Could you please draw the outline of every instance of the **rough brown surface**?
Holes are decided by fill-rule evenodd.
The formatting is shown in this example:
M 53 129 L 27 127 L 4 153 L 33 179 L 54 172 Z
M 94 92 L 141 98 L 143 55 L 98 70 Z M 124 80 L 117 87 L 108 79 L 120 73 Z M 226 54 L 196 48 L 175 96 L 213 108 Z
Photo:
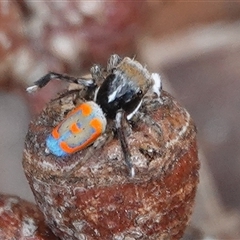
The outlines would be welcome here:
M 0 239 L 3 240 L 17 239 L 32 240 L 56 240 L 60 238 L 55 237 L 49 228 L 45 224 L 43 215 L 35 205 L 20 198 L 15 196 L 7 195 L 0 194 Z
M 124 163 L 119 142 L 115 138 L 99 150 L 95 150 L 91 147 L 66 158 L 61 159 L 51 155 L 45 155 L 45 139 L 53 127 L 63 118 L 67 111 L 73 107 L 72 98 L 68 96 L 60 100 L 52 101 L 36 120 L 31 122 L 26 139 L 23 163 L 25 172 L 40 209 L 44 212 L 48 224 L 55 234 L 64 239 L 181 239 L 191 213 L 198 181 L 198 174 L 199 166 L 196 143 L 196 129 L 188 113 L 167 93 L 163 91 L 162 102 L 145 101 L 140 111 L 148 114 L 162 129 L 161 139 L 153 127 L 148 125 L 143 121 L 134 122 L 131 135 L 127 138 L 133 157 L 133 164 L 136 170 L 135 178 L 130 178 Z M 86 160 L 86 155 L 90 152 L 94 153 Z

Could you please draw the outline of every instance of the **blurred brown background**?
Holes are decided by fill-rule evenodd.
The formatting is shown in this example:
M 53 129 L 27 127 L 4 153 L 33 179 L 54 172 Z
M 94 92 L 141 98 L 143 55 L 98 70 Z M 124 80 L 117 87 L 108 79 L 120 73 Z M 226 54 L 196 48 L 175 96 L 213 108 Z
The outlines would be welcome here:
M 240 130 L 239 126 L 240 114 L 240 3 L 236 1 L 223 1 L 219 2 L 205 1 L 192 2 L 172 1 L 78 1 L 61 2 L 50 1 L 35 2 L 20 0 L 22 1 L 0 1 L 0 8 L 0 149 L 0 192 L 15 194 L 25 199 L 34 200 L 22 170 L 21 161 L 24 139 L 29 121 L 64 84 L 55 81 L 38 93 L 30 96 L 25 93 L 25 88 L 50 70 L 78 76 L 87 72 L 93 63 L 105 64 L 110 54 L 117 53 L 122 56 L 135 56 L 141 63 L 145 63 L 151 71 L 163 73 L 163 88 L 170 92 L 187 108 L 197 125 L 201 164 L 201 181 L 191 225 L 201 231 L 187 239 L 199 239 L 202 233 L 215 239 L 240 239 L 240 146 Z

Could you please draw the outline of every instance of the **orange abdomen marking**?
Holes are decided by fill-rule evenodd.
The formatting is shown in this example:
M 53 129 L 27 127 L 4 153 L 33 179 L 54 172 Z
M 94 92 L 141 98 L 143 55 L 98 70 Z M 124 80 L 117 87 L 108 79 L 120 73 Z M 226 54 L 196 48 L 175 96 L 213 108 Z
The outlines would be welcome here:
M 105 117 L 100 107 L 94 102 L 85 102 L 80 105 L 70 112 L 67 116 L 58 126 L 54 128 L 51 135 L 49 135 L 46 141 L 49 151 L 55 155 L 62 157 L 76 152 L 84 149 L 93 143 L 99 136 L 105 132 L 107 122 Z
M 76 124 L 78 123 L 73 123 L 70 127 L 71 132 L 74 134 L 78 134 L 83 130 Z

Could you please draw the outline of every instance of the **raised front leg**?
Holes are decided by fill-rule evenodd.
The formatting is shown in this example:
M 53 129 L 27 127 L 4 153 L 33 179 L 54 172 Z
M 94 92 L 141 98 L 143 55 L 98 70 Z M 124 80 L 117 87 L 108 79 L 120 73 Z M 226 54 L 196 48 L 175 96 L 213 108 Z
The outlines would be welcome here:
M 48 84 L 52 79 L 56 79 L 70 83 L 80 84 L 87 87 L 95 87 L 95 80 L 92 78 L 89 79 L 85 78 L 78 78 L 70 76 L 65 74 L 61 74 L 53 72 L 49 72 L 49 73 L 45 75 L 35 82 L 34 81 L 34 85 L 31 86 L 26 89 L 29 92 L 33 92 L 39 89 L 40 88 L 42 88 Z

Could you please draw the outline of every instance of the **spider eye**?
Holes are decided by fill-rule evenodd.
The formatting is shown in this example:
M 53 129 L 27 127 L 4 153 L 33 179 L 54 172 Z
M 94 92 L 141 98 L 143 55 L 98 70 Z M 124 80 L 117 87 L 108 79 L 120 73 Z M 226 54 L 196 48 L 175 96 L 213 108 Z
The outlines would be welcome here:
M 138 96 L 142 96 L 143 94 L 142 90 L 139 90 L 137 93 Z

